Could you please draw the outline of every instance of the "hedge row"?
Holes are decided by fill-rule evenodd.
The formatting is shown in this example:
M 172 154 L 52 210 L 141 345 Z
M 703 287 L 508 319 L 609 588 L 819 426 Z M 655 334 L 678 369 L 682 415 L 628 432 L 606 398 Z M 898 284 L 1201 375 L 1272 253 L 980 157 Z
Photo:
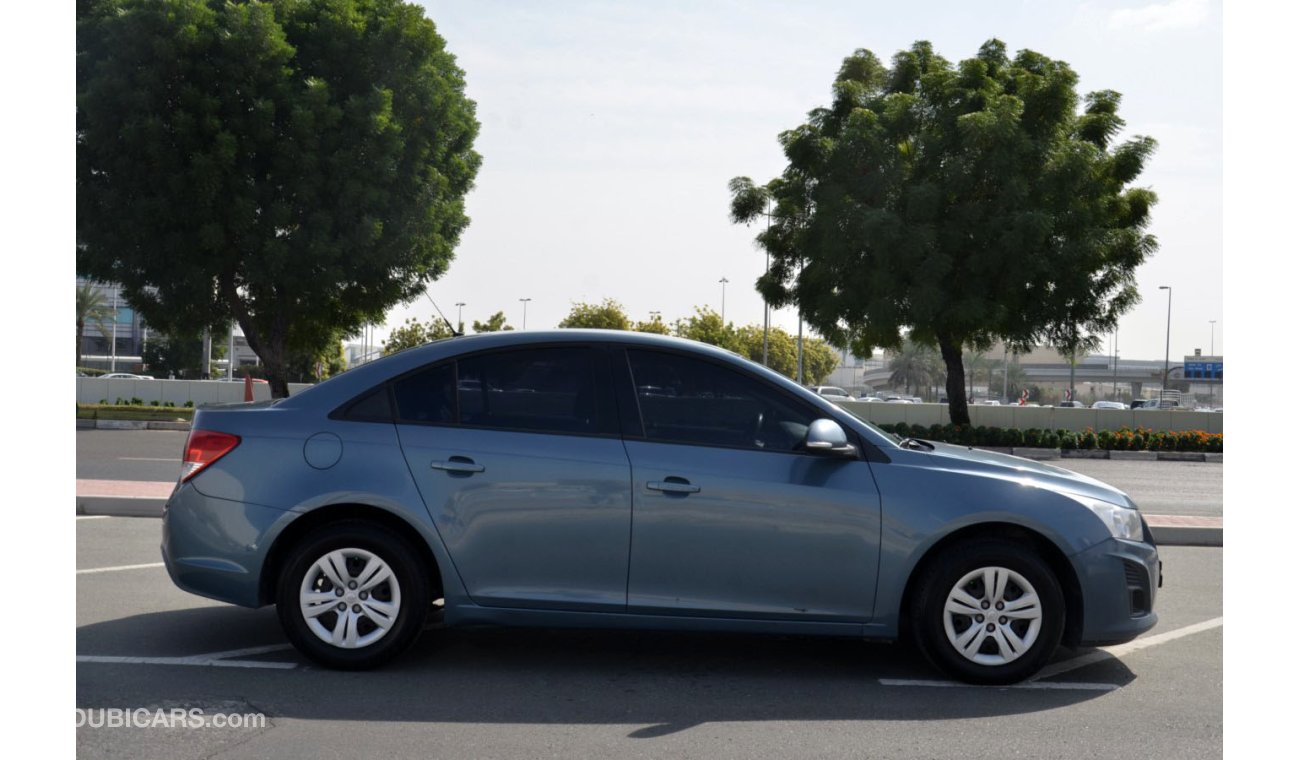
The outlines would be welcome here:
M 1024 430 L 1005 428 L 949 424 L 925 426 L 915 424 L 898 423 L 877 425 L 881 429 L 900 436 L 972 446 L 1011 447 L 1031 447 L 1090 450 L 1223 452 L 1223 436 L 1202 431 L 1155 431 L 1149 428 L 1130 429 L 1126 427 L 1115 431 L 1094 432 L 1090 429 L 1080 432 L 1066 430 L 1028 429 Z
M 155 421 L 192 420 L 194 411 L 189 401 L 185 407 L 168 406 L 158 402 L 154 402 L 148 405 L 127 403 L 121 399 L 118 404 L 101 403 L 97 404 L 76 404 L 77 419 L 114 419 Z

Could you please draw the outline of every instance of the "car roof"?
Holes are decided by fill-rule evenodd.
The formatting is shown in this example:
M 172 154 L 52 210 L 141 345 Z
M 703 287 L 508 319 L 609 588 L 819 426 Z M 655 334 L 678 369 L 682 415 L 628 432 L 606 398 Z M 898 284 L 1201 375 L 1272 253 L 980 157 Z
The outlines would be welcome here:
M 654 348 L 669 348 L 707 355 L 730 364 L 740 364 L 752 370 L 755 365 L 734 352 L 688 339 L 632 331 L 597 329 L 558 329 L 538 331 L 503 331 L 446 338 L 403 350 L 358 366 L 281 401 L 284 408 L 296 408 L 327 404 L 340 404 L 389 378 L 434 362 L 477 351 L 510 348 L 520 348 L 532 345 L 613 343 Z M 764 371 L 787 382 L 792 381 L 760 367 Z

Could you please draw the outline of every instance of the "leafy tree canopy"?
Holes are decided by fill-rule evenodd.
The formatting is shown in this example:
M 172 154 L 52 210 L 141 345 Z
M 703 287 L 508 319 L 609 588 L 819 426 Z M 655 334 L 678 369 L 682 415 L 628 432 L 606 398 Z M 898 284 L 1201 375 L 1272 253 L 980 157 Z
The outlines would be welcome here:
M 673 326 L 673 334 L 678 337 L 685 338 L 720 347 L 735 353 L 743 353 L 739 333 L 733 324 L 724 322 L 719 314 L 706 306 L 696 306 L 694 316 L 676 320 Z
M 77 176 L 78 272 L 123 285 L 126 298 L 154 328 L 171 332 L 195 332 L 234 318 L 266 367 L 274 396 L 287 396 L 286 365 L 295 356 L 317 356 L 368 322 L 380 322 L 390 306 L 410 300 L 447 269 L 467 220 L 463 201 L 481 162 L 472 145 L 478 130 L 473 103 L 464 96 L 463 74 L 423 9 L 402 0 L 91 0 L 77 4 Z
M 487 332 L 508 331 L 515 329 L 506 323 L 506 317 L 503 311 L 499 311 L 491 315 L 485 322 L 474 321 L 472 325 L 474 332 L 479 333 Z
M 575 303 L 570 312 L 559 324 L 559 328 L 590 328 L 620 330 L 632 330 L 632 324 L 622 305 L 612 299 L 607 298 L 601 304 Z
M 731 181 L 733 221 L 749 223 L 772 201 L 771 227 L 757 234 L 757 243 L 771 255 L 771 270 L 758 280 L 758 289 L 773 306 L 795 305 L 819 333 L 866 356 L 871 346 L 900 347 L 905 332 L 920 343 L 938 347 L 946 365 L 951 421 L 968 423 L 961 356 L 963 344 L 984 348 L 997 338 L 1021 347 L 1081 326 L 1085 332 L 1104 333 L 1138 300 L 1134 271 L 1156 248 L 1156 239 L 1146 232 L 1156 194 L 1133 186 L 1156 144 L 1149 136 L 1114 142 L 1125 123 L 1118 115 L 1120 94 L 1109 89 L 1086 94 L 1080 111 L 1076 75 L 1067 64 L 1026 49 L 1009 58 L 1004 43 L 990 39 L 974 57 L 953 65 L 922 41 L 897 54 L 888 67 L 869 51 L 859 50 L 844 60 L 833 85 L 831 105 L 811 111 L 805 124 L 779 135 L 789 166 L 765 186 L 741 176 Z
M 426 323 L 421 323 L 413 318 L 408 318 L 403 325 L 393 330 L 382 345 L 383 356 L 402 350 L 426 344 L 435 340 L 452 337 L 452 331 L 445 321 L 439 318 L 430 320 Z

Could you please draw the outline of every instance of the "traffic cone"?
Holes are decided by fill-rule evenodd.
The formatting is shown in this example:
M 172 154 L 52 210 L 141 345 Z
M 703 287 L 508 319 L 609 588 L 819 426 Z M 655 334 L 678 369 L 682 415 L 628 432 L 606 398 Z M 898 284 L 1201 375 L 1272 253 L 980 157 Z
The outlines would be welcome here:
M 253 381 L 251 376 L 246 374 L 244 386 L 244 402 L 250 402 L 254 400 Z

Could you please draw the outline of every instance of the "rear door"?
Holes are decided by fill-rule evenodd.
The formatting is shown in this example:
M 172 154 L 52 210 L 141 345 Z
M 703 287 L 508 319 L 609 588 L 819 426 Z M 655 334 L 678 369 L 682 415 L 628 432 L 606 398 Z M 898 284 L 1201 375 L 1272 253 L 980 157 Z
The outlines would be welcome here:
M 630 519 L 630 467 L 617 427 L 605 353 L 589 346 L 529 347 L 479 354 L 433 366 L 396 381 L 393 386 L 400 440 L 408 465 L 470 596 L 481 605 L 550 609 L 621 610 L 625 607 Z

